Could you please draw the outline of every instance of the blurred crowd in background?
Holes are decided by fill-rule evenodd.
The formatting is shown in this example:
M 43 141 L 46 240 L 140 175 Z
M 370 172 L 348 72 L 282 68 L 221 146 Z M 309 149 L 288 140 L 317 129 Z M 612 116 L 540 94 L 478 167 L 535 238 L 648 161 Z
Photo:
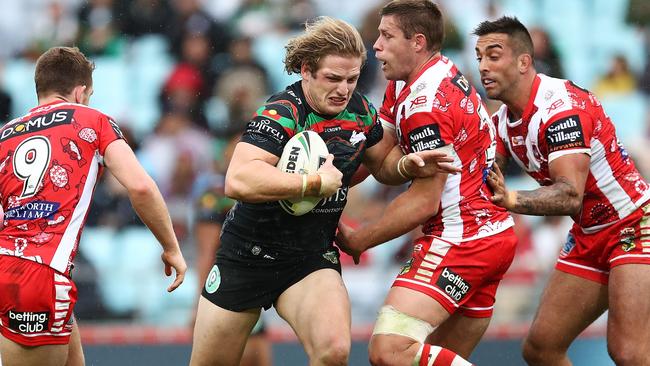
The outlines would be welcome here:
M 358 28 L 370 53 L 357 88 L 379 106 L 386 82 L 372 51 L 379 21 L 381 0 L 0 0 L 0 115 L 3 122 L 21 115 L 37 104 L 32 82 L 35 59 L 51 46 L 76 45 L 97 64 L 91 105 L 116 118 L 143 165 L 157 182 L 167 202 L 182 249 L 191 267 L 184 285 L 171 295 L 163 291 L 169 279 L 164 277 L 155 240 L 132 211 L 126 194 L 109 174 L 103 174 L 81 243 L 74 278 L 80 290 L 76 314 L 84 323 L 126 321 L 133 323 L 178 326 L 190 323 L 201 283 L 194 265 L 206 254 L 197 252 L 195 228 L 204 211 L 223 215 L 232 203 L 221 193 L 229 153 L 252 113 L 272 94 L 298 78 L 285 73 L 283 63 L 285 40 L 303 29 L 305 20 L 324 14 L 347 20 Z M 480 21 L 513 14 L 532 30 L 537 70 L 550 76 L 570 79 L 598 95 L 616 126 L 620 138 L 646 179 L 650 177 L 650 3 L 643 0 L 439 0 L 446 17 L 446 39 L 442 52 L 451 58 L 482 93 L 476 69 L 472 31 Z M 543 285 L 571 223 L 567 218 L 518 216 L 516 228 L 520 240 L 517 256 L 498 293 L 493 326 L 516 326 L 530 321 Z M 366 253 L 357 267 L 345 258 L 343 272 L 352 300 L 354 326 L 372 324 L 380 303 L 399 268 L 410 255 L 410 239 L 404 236 Z M 353 224 L 375 217 L 403 187 L 385 187 L 370 178 L 351 190 L 344 219 Z M 533 183 L 514 167 L 507 172 L 511 188 L 535 187 Z M 276 316 L 269 311 L 265 315 L 273 325 Z M 488 101 L 490 113 L 499 106 Z

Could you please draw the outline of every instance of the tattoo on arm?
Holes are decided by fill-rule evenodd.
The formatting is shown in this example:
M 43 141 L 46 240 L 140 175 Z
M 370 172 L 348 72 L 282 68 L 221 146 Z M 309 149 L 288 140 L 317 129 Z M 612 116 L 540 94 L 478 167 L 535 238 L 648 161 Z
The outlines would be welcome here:
M 582 206 L 582 198 L 573 185 L 566 177 L 558 176 L 552 185 L 541 187 L 532 191 L 518 191 L 516 203 L 512 211 L 517 213 L 533 215 L 548 216 L 574 215 L 578 214 Z

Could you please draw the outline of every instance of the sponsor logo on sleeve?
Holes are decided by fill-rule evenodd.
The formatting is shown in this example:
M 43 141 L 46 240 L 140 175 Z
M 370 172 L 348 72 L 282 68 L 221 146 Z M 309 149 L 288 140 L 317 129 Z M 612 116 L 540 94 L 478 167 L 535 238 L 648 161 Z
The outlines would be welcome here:
M 580 119 L 578 115 L 573 115 L 568 117 L 558 120 L 549 125 L 545 132 L 546 141 L 549 149 L 549 153 L 566 149 L 586 147 Z
M 432 150 L 445 145 L 440 133 L 439 126 L 436 124 L 431 124 L 425 126 L 419 127 L 410 131 L 408 135 L 409 142 L 413 152 L 417 152 L 427 150 Z
M 17 207 L 10 209 L 5 212 L 5 220 L 34 220 L 43 218 L 50 219 L 57 211 L 60 205 L 58 202 L 40 201 L 33 201 Z
M 13 310 L 8 311 L 9 328 L 17 331 L 21 333 L 39 333 L 47 330 L 49 319 L 49 312 L 24 312 Z
M 448 295 L 457 302 L 461 301 L 467 294 L 471 288 L 471 285 L 468 283 L 460 276 L 451 270 L 447 267 L 445 267 L 435 283 L 441 289 Z
M 463 93 L 466 97 L 470 95 L 471 93 L 471 85 L 462 73 L 458 72 L 452 79 L 452 83 L 458 87 Z
M 30 118 L 30 119 L 5 126 L 0 133 L 0 141 L 3 141 L 9 138 L 47 129 L 49 128 L 71 123 L 74 110 L 70 109 L 61 109 L 52 112 Z
M 257 116 L 248 123 L 247 129 L 246 133 L 258 134 L 269 137 L 271 137 L 279 143 L 285 141 L 286 134 L 282 126 L 277 122 L 267 118 Z

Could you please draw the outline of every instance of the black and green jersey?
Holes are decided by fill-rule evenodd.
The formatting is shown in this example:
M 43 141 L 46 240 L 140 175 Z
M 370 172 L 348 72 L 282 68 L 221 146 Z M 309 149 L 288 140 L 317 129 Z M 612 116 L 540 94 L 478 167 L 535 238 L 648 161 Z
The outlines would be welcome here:
M 302 216 L 292 216 L 285 212 L 277 201 L 264 203 L 253 203 L 237 202 L 227 215 L 223 230 L 249 241 L 308 251 L 326 248 L 332 245 L 340 216 L 346 204 L 350 180 L 360 165 L 366 149 L 374 145 L 382 139 L 383 131 L 375 109 L 364 96 L 355 92 L 346 108 L 336 116 L 321 116 L 309 106 L 304 95 L 299 81 L 289 86 L 286 90 L 274 95 L 257 111 L 248 124 L 241 141 L 254 145 L 280 157 L 287 141 L 298 132 L 309 130 L 317 132 L 327 144 L 329 152 L 334 155 L 334 164 L 343 174 L 343 186 L 332 196 L 323 200 L 310 212 Z

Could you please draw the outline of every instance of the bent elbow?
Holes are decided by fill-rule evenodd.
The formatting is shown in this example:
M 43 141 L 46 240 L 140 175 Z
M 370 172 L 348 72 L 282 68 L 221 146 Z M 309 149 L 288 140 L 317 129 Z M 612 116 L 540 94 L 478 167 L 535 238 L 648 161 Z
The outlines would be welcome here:
M 135 184 L 128 188 L 129 194 L 133 197 L 148 197 L 154 194 L 157 188 L 155 182 L 150 178 L 148 179 L 144 179 L 139 181 Z
M 237 178 L 227 176 L 225 181 L 224 190 L 224 194 L 228 197 L 235 200 L 244 201 L 249 195 L 249 187 L 245 183 L 240 180 L 236 179 Z

